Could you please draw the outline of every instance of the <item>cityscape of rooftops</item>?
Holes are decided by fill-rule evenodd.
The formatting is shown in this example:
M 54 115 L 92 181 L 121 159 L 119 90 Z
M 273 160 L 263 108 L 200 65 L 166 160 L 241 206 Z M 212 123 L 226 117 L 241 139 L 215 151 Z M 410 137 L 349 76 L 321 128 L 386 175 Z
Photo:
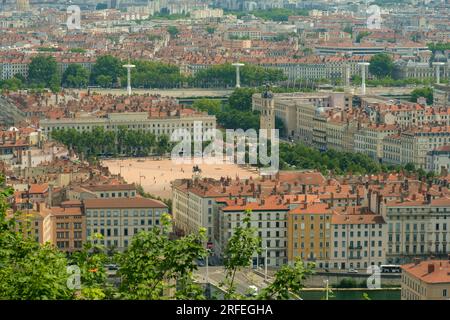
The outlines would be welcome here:
M 450 300 L 450 0 L 110 0 L 0 0 L 0 300 L 174 300 L 173 316 L 211 317 L 220 312 L 207 305 L 219 299 L 227 315 L 277 315 L 276 300 L 288 300 L 295 308 L 312 300 Z M 252 300 L 252 304 L 236 305 L 236 300 Z M 204 300 L 202 308 L 192 300 Z

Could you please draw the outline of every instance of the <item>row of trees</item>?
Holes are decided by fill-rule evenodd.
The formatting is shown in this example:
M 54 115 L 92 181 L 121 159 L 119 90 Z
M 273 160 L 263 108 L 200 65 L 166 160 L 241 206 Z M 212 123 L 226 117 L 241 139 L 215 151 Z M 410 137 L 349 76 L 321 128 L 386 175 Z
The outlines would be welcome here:
M 289 16 L 308 16 L 308 10 L 303 9 L 285 8 L 268 8 L 270 9 L 258 10 L 254 10 L 249 13 L 255 16 L 265 20 L 280 21 L 288 21 Z M 248 12 L 230 12 L 236 14 L 238 18 L 249 14 Z
M 163 215 L 160 226 L 147 231 L 142 231 L 134 236 L 129 247 L 122 253 L 113 252 L 101 244 L 102 236 L 97 234 L 79 251 L 67 256 L 51 244 L 40 244 L 27 234 L 32 225 L 29 217 L 20 213 L 15 213 L 12 217 L 7 215 L 7 198 L 13 194 L 13 190 L 4 186 L 4 178 L 0 177 L 1 189 L 0 198 L 0 300 L 61 300 L 78 299 L 82 300 L 123 299 L 145 300 L 154 299 L 206 299 L 203 288 L 194 280 L 194 272 L 197 268 L 196 260 L 206 258 L 207 252 L 203 245 L 206 240 L 206 231 L 202 228 L 200 232 L 172 240 L 170 215 Z M 225 280 L 221 285 L 225 299 L 247 299 L 245 295 L 236 292 L 234 280 L 237 271 L 250 266 L 254 254 L 260 250 L 260 239 L 255 236 L 256 230 L 250 226 L 249 212 L 227 244 L 224 256 Z M 312 266 L 297 261 L 291 266 L 285 266 L 276 273 L 274 282 L 260 292 L 254 299 L 289 299 L 294 295 L 298 296 L 302 288 L 305 277 L 312 273 Z M 105 265 L 112 263 L 119 265 L 116 277 L 118 283 L 108 280 Z
M 51 138 L 64 144 L 79 154 L 83 154 L 90 159 L 102 155 L 109 155 L 116 156 L 120 155 L 133 156 L 146 156 L 155 153 L 159 155 L 165 154 L 171 150 L 172 144 L 168 136 L 164 135 L 157 136 L 152 133 L 144 131 L 130 130 L 124 127 L 119 127 L 117 131 L 106 131 L 101 127 L 96 127 L 91 131 L 79 132 L 74 129 L 56 130 L 51 132 Z
M 61 78 L 55 58 L 49 55 L 38 55 L 30 62 L 28 79 L 23 78 L 20 74 L 10 79 L 0 82 L 0 87 L 9 90 L 17 90 L 25 87 L 32 88 L 49 88 L 56 93 L 61 87 L 82 88 L 88 85 L 97 85 L 103 87 L 120 87 L 125 85 L 127 81 L 126 70 L 123 66 L 124 62 L 117 58 L 110 55 L 100 56 L 90 71 L 80 64 L 70 64 L 63 73 Z M 137 67 L 132 70 L 132 86 L 147 88 L 170 88 L 183 86 L 218 87 L 234 86 L 236 77 L 235 68 L 230 64 L 216 65 L 200 71 L 194 76 L 187 76 L 180 73 L 179 67 L 174 65 L 155 61 L 136 60 L 131 62 Z M 282 71 L 275 69 L 267 69 L 259 66 L 247 65 L 241 69 L 241 83 L 246 86 L 258 86 L 266 82 L 278 82 L 286 79 Z
M 236 72 L 235 67 L 227 63 L 228 64 L 215 65 L 203 70 L 198 71 L 191 81 L 192 84 L 202 87 L 208 86 L 215 87 L 228 87 L 236 85 Z M 253 65 L 246 65 L 240 68 L 240 76 L 241 84 L 245 86 L 260 86 L 267 82 L 275 83 L 286 80 L 286 77 L 280 69 L 266 68 Z
M 433 172 L 427 172 L 420 168 L 416 168 L 414 164 L 410 163 L 403 166 L 397 166 L 381 164 L 364 154 L 353 152 L 343 152 L 330 149 L 326 151 L 320 151 L 314 148 L 306 146 L 300 143 L 294 144 L 281 143 L 279 148 L 280 156 L 280 169 L 284 170 L 315 169 L 320 171 L 324 174 L 331 172 L 337 175 L 341 175 L 350 173 L 363 175 L 368 174 L 375 174 L 391 172 L 404 172 L 410 174 L 416 174 L 419 179 L 431 179 L 435 176 Z

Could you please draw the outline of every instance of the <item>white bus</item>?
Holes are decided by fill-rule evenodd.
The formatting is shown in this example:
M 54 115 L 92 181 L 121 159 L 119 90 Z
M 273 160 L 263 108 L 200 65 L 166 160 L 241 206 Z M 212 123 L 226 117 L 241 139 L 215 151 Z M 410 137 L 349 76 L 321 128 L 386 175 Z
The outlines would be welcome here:
M 401 270 L 400 265 L 382 265 L 380 266 L 381 270 L 381 273 L 401 273 Z

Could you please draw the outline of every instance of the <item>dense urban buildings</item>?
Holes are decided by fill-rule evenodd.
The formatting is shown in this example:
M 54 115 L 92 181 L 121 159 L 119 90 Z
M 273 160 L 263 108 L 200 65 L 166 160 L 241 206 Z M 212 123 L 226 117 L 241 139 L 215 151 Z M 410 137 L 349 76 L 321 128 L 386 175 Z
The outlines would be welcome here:
M 7 0 L 0 3 L 0 174 L 5 205 L 0 207 L 22 237 L 73 260 L 84 250 L 105 250 L 112 271 L 122 268 L 114 259 L 142 249 L 134 242 L 166 238 L 169 243 L 150 243 L 137 264 L 124 264 L 126 270 L 140 267 L 140 263 L 166 261 L 176 254 L 187 268 L 172 278 L 163 271 L 154 286 L 175 285 L 160 290 L 166 293 L 202 281 L 223 290 L 222 281 L 212 282 L 208 267 L 217 267 L 215 274 L 230 275 L 223 268 L 230 255 L 229 248 L 244 229 L 253 232 L 247 237 L 257 243 L 241 268 L 265 279 L 255 287 L 259 290 L 268 287 L 281 267 L 313 264 L 322 288 L 322 274 L 339 279 L 350 275 L 365 282 L 368 269 L 402 273 L 389 276 L 402 300 L 449 299 L 450 207 L 450 13 L 448 1 L 377 1 L 380 11 L 379 24 L 370 24 L 370 1 L 310 1 L 176 0 L 72 1 L 72 12 L 64 1 Z M 267 175 L 264 163 L 237 163 L 238 154 L 228 158 L 229 164 L 207 163 L 202 152 L 221 143 L 218 137 L 229 130 L 248 134 L 252 129 L 279 130 L 279 168 Z M 171 158 L 181 130 L 193 139 L 186 144 L 194 149 L 184 160 L 190 160 L 188 170 Z M 263 154 L 261 143 L 257 149 L 245 149 L 244 159 Z M 208 249 L 207 257 L 190 256 L 195 245 Z M 215 149 L 214 154 L 235 149 L 234 140 Z M 190 263 L 200 268 L 194 282 Z M 244 281 L 237 286 L 241 292 L 251 287 Z M 132 278 L 129 274 L 117 280 L 123 284 Z M 141 283 L 147 281 L 147 270 L 143 269 Z M 90 266 L 87 272 L 96 273 L 100 268 Z M 278 145 L 272 135 L 269 145 Z M 155 248 L 162 251 L 149 258 Z M 131 297 L 148 300 L 149 295 Z M 153 174 L 143 173 L 150 166 Z

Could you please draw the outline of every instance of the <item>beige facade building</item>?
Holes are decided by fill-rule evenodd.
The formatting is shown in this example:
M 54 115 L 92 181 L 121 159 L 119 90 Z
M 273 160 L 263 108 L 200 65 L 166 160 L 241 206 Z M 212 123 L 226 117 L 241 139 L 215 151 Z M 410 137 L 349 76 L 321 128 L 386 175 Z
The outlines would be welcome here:
M 450 300 L 450 257 L 446 260 L 430 260 L 419 262 L 418 259 L 415 263 L 407 264 L 402 266 L 401 297 L 402 300 Z
M 122 250 L 129 246 L 134 235 L 142 231 L 148 231 L 155 227 L 161 226 L 161 216 L 169 211 L 167 206 L 158 200 L 136 197 L 134 198 L 87 199 L 83 201 L 83 209 L 86 220 L 86 239 L 95 243 L 98 241 L 108 247 L 113 247 Z M 103 234 L 103 240 L 95 240 L 91 238 L 95 234 Z
M 201 140 L 203 132 L 208 129 L 216 129 L 216 117 L 201 113 L 183 116 L 175 114 L 154 118 L 150 118 L 147 112 L 124 112 L 122 113 L 110 113 L 105 117 L 97 117 L 88 115 L 80 117 L 56 119 L 45 119 L 40 121 L 40 126 L 45 134 L 49 134 L 52 130 L 69 129 L 74 129 L 80 132 L 90 131 L 96 127 L 101 127 L 107 131 L 118 130 L 121 126 L 131 130 L 140 130 L 152 133 L 157 136 L 162 135 L 171 135 L 177 129 L 187 129 L 192 135 Z
M 387 229 L 385 221 L 381 215 L 370 213 L 361 213 L 359 208 L 352 207 L 350 210 L 356 209 L 354 213 L 334 214 L 331 221 L 332 227 L 331 259 L 330 263 L 332 268 L 345 270 L 349 268 L 364 269 L 371 265 L 375 265 L 379 266 L 385 262 L 386 255 L 385 240 Z

